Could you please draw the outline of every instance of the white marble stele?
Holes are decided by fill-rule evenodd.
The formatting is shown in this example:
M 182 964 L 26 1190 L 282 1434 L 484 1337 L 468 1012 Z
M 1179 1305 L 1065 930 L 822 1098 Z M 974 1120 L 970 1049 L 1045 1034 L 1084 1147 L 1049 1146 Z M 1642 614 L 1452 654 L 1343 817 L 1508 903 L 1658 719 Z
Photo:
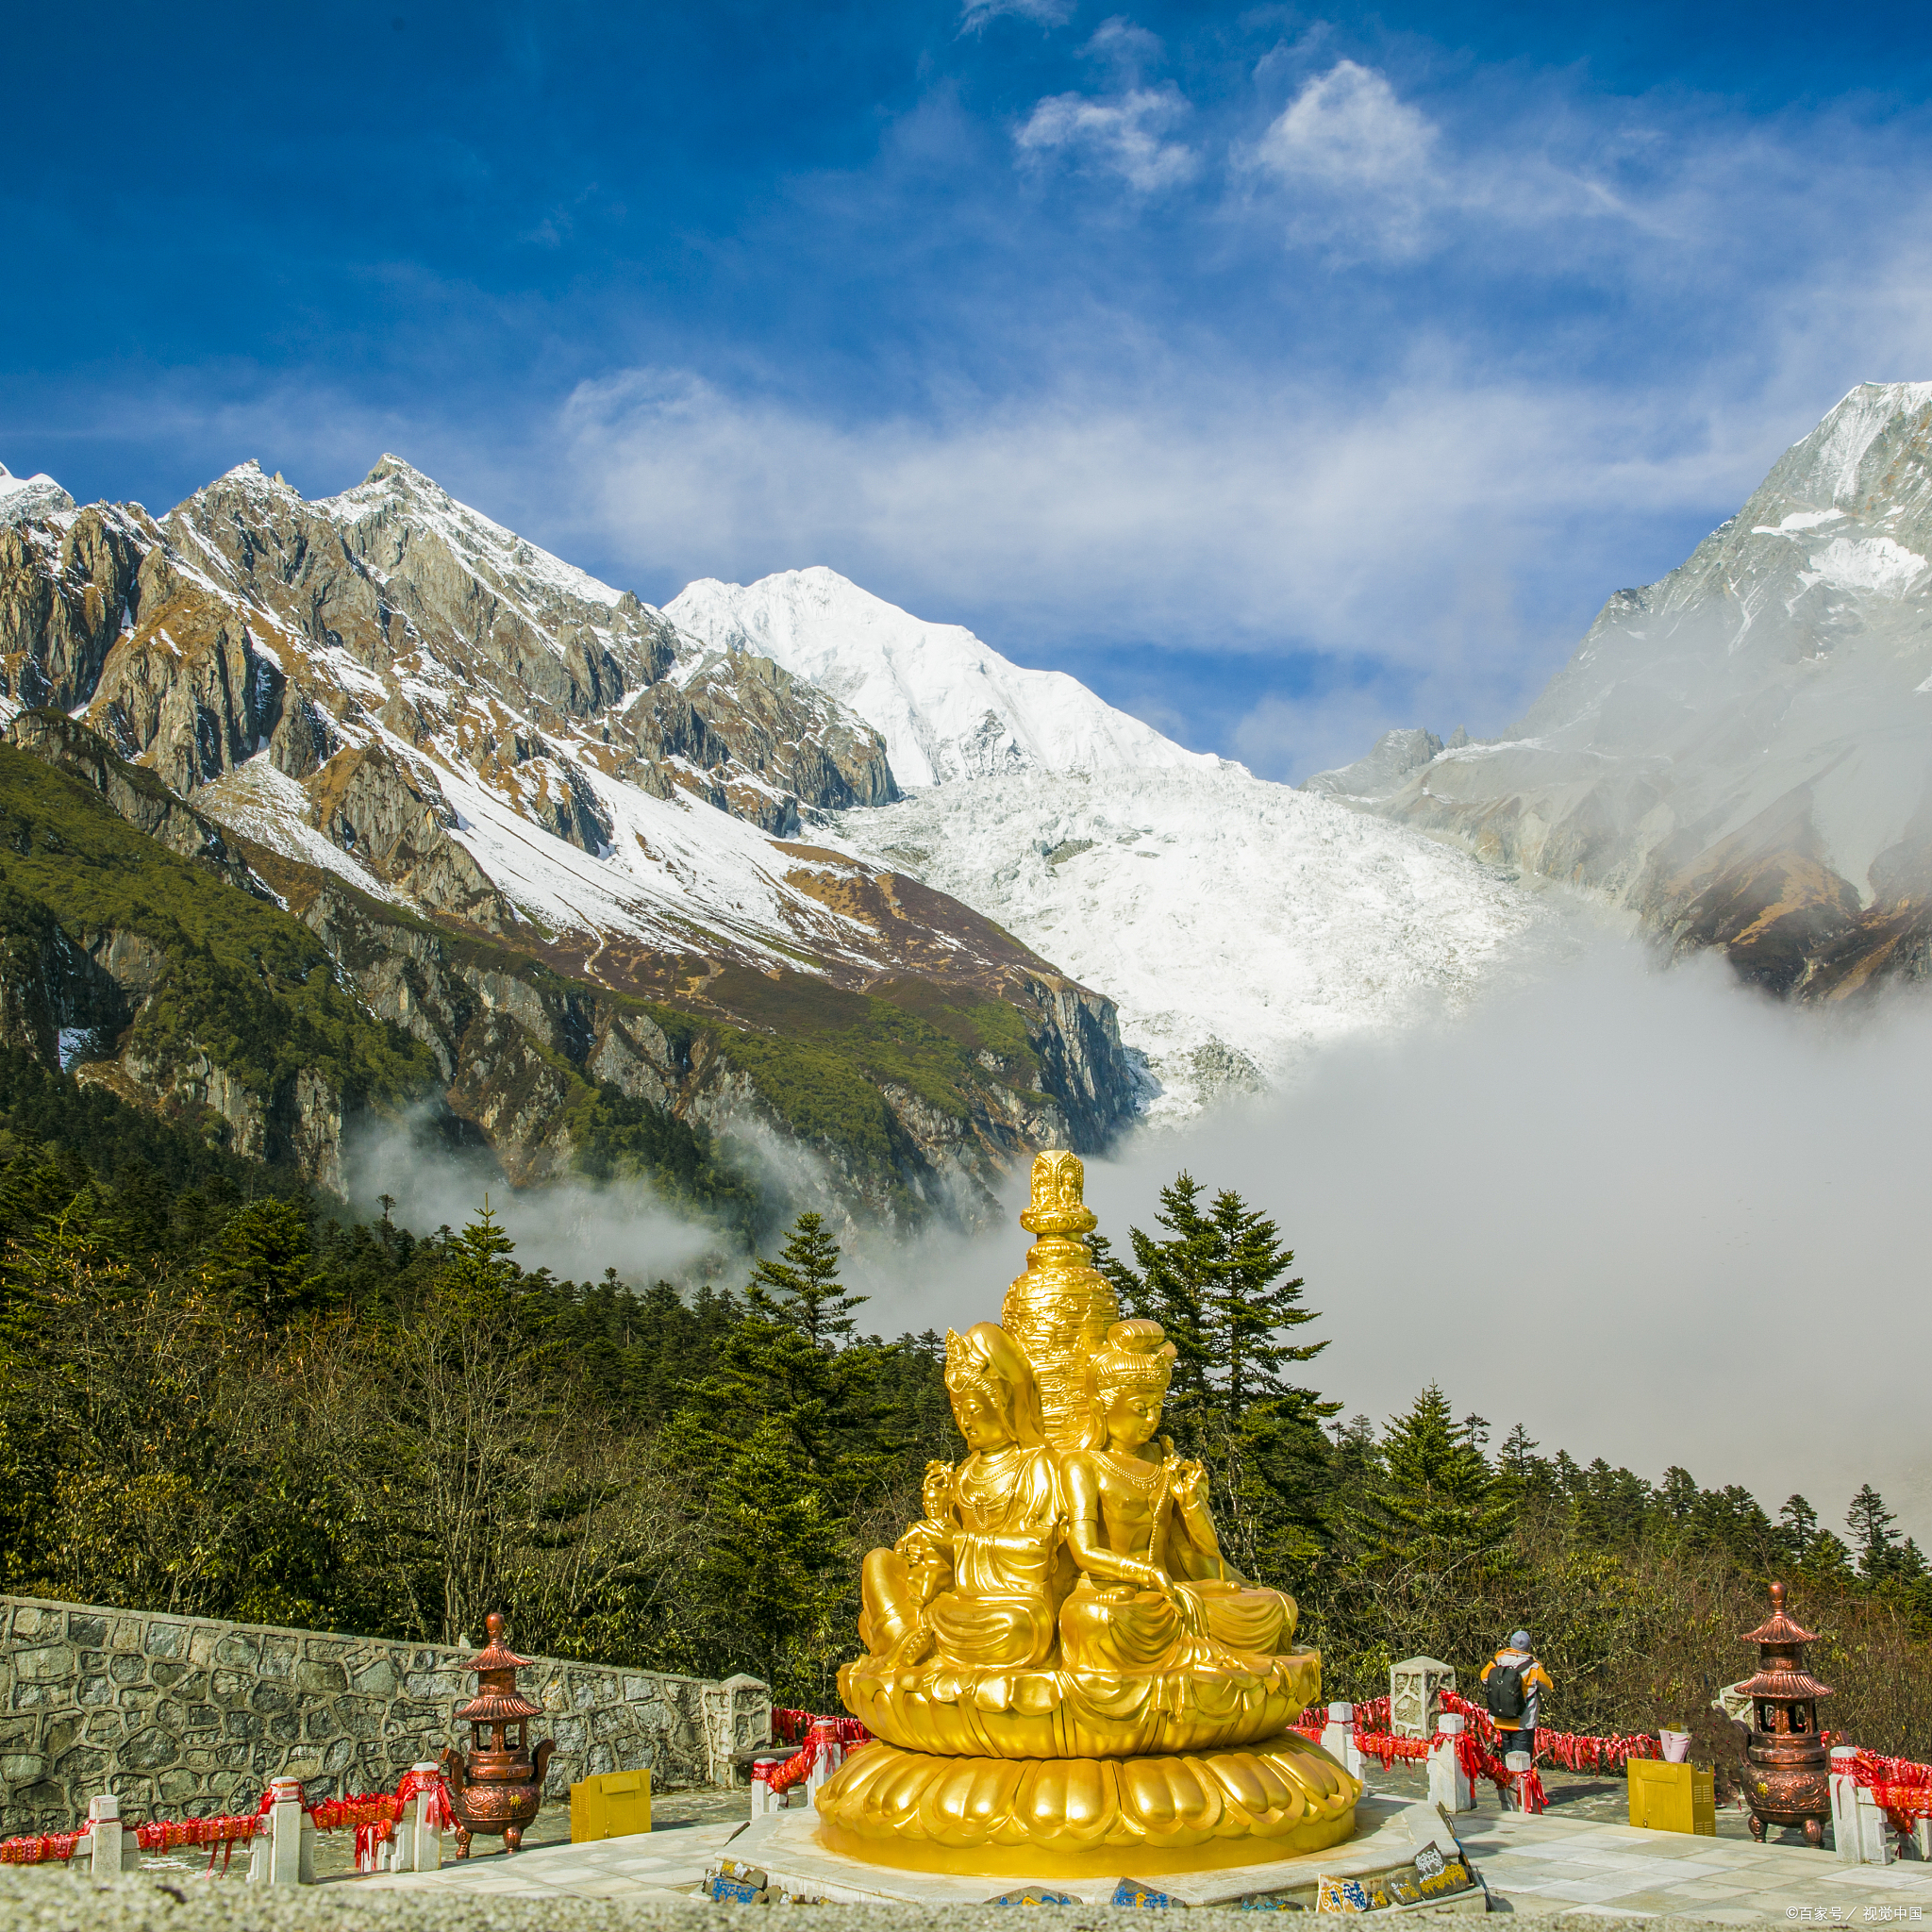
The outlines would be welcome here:
M 788 1903 L 961 1905 L 1053 1903 L 1188 1907 L 1208 1907 L 1312 1910 L 1374 1911 L 1377 1916 L 1450 1910 L 1484 1912 L 1489 1905 L 1483 1880 L 1437 1807 L 1364 1793 L 1356 1809 L 1357 1830 L 1350 1840 L 1326 1851 L 1220 1871 L 1069 1880 L 979 1878 L 896 1871 L 824 1850 L 816 1840 L 817 1811 L 788 1807 L 753 1820 L 726 1844 L 704 1889 L 712 1895 Z

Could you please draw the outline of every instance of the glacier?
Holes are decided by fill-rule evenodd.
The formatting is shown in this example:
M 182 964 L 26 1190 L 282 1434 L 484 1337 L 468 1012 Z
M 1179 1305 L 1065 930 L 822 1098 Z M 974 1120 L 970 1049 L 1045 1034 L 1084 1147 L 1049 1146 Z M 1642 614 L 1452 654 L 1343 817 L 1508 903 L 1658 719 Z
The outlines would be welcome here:
M 1242 770 L 1138 768 L 1097 774 L 1038 773 L 955 781 L 890 807 L 842 812 L 833 821 L 846 848 L 917 877 L 999 923 L 1024 943 L 1117 1003 L 1123 1044 L 1142 1059 L 1145 1116 L 1152 1124 L 1176 1123 L 1226 1096 L 1289 1080 L 1313 1053 L 1342 1039 L 1394 1031 L 1466 1007 L 1490 986 L 1541 971 L 1572 932 L 1563 906 L 1449 846 L 1324 798 L 1256 778 Z

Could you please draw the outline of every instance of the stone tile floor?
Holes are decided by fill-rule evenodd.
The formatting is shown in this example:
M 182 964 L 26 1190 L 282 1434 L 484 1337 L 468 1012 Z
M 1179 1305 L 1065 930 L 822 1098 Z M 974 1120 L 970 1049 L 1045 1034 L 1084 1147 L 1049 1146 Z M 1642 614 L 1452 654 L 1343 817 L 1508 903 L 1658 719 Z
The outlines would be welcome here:
M 1627 1824 L 1627 1791 L 1622 1780 L 1574 1777 L 1559 1773 L 1545 1777 L 1552 1805 L 1541 1818 L 1499 1813 L 1490 1792 L 1477 1811 L 1457 1818 L 1457 1830 L 1501 1907 L 1539 1917 L 1553 1911 L 1614 1916 L 1673 1915 L 1720 1924 L 1932 1927 L 1932 1866 L 1915 1859 L 1883 1868 L 1840 1866 L 1829 1852 L 1813 1851 L 1796 1832 L 1762 1847 L 1750 1840 L 1742 1811 L 1720 1811 L 1716 1839 L 1631 1829 Z M 616 1899 L 698 1903 L 689 1893 L 749 1812 L 747 1792 L 706 1790 L 659 1794 L 651 1834 L 571 1846 L 566 1807 L 547 1807 L 520 1856 L 484 1851 L 432 1874 L 386 1874 L 354 1880 L 347 1869 L 347 1834 L 323 1869 L 331 1894 L 345 1899 L 427 1891 L 453 1897 Z M 1388 1797 L 1415 1801 L 1425 1794 L 1424 1779 L 1371 1766 L 1370 1789 Z
M 674 1825 L 660 1823 L 655 1812 L 652 1832 L 575 1845 L 567 1842 L 538 1845 L 510 1857 L 500 1852 L 450 1863 L 435 1874 L 377 1874 L 345 1882 L 337 1889 L 345 1896 L 376 1898 L 401 1891 L 479 1898 L 528 1897 L 650 1900 L 687 1898 L 694 1907 L 704 1904 L 689 1892 L 703 1880 L 706 1869 L 745 1820 L 737 1814 L 727 1822 L 693 1822 Z M 748 1811 L 748 1795 L 739 1793 L 737 1813 Z

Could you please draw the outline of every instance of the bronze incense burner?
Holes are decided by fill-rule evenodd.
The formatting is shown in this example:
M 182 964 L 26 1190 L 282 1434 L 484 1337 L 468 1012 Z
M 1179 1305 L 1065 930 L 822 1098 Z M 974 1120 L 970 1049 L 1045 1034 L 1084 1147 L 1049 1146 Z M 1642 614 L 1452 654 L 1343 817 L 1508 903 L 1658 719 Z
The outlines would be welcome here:
M 1806 1672 L 1804 1651 L 1816 1638 L 1786 1615 L 1786 1585 L 1774 1581 L 1770 1588 L 1774 1614 L 1762 1624 L 1740 1640 L 1760 1645 L 1759 1670 L 1739 1689 L 1753 1698 L 1753 1723 L 1743 1786 L 1752 1815 L 1748 1825 L 1754 1839 L 1763 1841 L 1769 1824 L 1802 1826 L 1809 1844 L 1822 1848 L 1825 1822 L 1830 1815 L 1829 1754 L 1818 1726 L 1817 1701 L 1834 1693 Z
M 489 1645 L 465 1667 L 479 1674 L 478 1694 L 456 1710 L 455 1717 L 473 1725 L 473 1745 L 466 1756 L 450 1746 L 442 1755 L 458 1840 L 457 1857 L 467 1857 L 474 1834 L 501 1835 L 509 1853 L 520 1850 L 524 1830 L 534 1822 L 541 1806 L 544 1775 L 556 1740 L 546 1738 L 531 1753 L 526 1744 L 528 1720 L 542 1714 L 540 1707 L 523 1695 L 515 1684 L 519 1670 L 532 1662 L 506 1647 L 507 1623 L 501 1612 L 491 1612 L 486 1620 Z

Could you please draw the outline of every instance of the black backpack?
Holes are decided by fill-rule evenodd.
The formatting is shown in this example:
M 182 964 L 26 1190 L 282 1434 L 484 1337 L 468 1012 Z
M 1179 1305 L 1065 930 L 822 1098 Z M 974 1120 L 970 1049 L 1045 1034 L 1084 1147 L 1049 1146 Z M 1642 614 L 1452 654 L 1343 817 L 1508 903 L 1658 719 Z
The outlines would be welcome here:
M 1513 1721 L 1522 1718 L 1526 1707 L 1523 1666 L 1498 1663 L 1492 1668 L 1485 1681 L 1487 1707 L 1491 1717 L 1500 1720 Z

